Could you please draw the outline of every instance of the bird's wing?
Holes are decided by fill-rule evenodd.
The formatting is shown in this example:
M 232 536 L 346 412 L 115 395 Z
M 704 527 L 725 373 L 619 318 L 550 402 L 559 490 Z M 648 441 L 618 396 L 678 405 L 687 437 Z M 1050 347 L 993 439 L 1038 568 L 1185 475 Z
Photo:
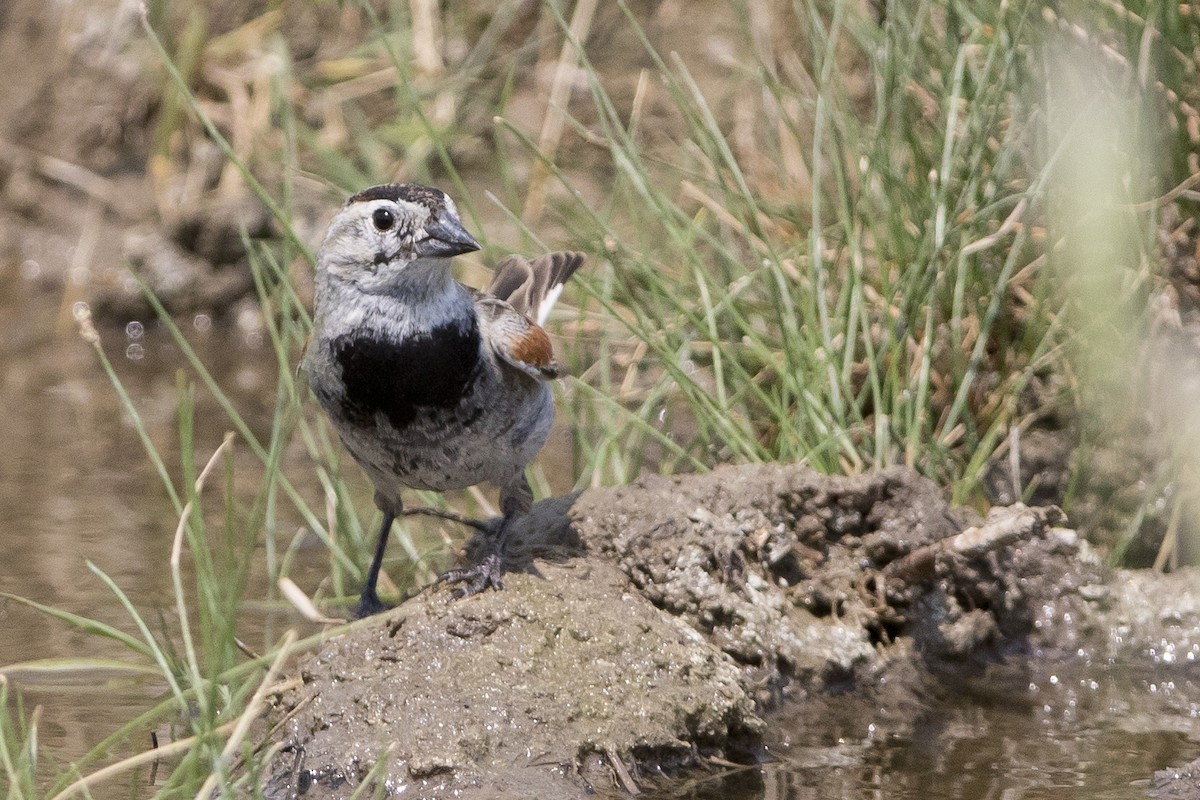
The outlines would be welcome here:
M 573 252 L 555 252 L 529 260 L 519 256 L 509 256 L 497 265 L 492 282 L 487 291 L 492 296 L 508 302 L 514 308 L 540 325 L 544 323 L 564 284 L 585 260 L 584 254 Z
M 554 358 L 551 342 L 547 333 L 527 315 L 519 311 L 510 303 L 501 299 L 477 293 L 475 301 L 485 338 L 494 353 L 504 362 L 538 380 L 549 380 L 559 377 L 560 370 Z

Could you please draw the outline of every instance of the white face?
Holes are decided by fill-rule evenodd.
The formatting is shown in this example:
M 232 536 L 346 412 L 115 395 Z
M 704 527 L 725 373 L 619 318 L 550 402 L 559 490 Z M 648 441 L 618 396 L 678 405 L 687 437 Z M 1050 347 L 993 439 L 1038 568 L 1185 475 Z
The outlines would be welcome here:
M 446 263 L 452 256 L 479 249 L 479 245 L 463 228 L 453 201 L 439 190 L 415 185 L 386 185 L 365 190 L 352 197 L 332 221 L 318 255 L 318 268 L 367 289 L 392 283 L 409 267 L 422 262 Z
M 343 208 L 332 221 L 322 246 L 318 264 L 336 275 L 352 281 L 367 280 L 378 272 L 402 269 L 417 258 L 415 241 L 429 217 L 429 211 L 424 206 L 408 202 L 379 199 L 364 201 L 356 201 Z

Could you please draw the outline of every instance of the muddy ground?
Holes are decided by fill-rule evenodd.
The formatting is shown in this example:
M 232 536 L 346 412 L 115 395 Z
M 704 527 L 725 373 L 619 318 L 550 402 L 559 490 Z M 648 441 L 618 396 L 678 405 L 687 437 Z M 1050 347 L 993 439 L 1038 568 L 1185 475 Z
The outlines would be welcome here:
M 1200 600 L 1192 574 L 1109 573 L 1054 508 L 997 508 L 985 522 L 947 506 L 935 484 L 901 469 L 852 478 L 827 477 L 796 466 L 727 467 L 702 476 L 641 479 L 632 485 L 543 502 L 523 529 L 505 589 L 455 602 L 447 591 L 426 591 L 308 657 L 299 665 L 305 685 L 285 698 L 276 712 L 282 748 L 268 771 L 271 797 L 350 797 L 365 779 L 384 784 L 387 795 L 432 798 L 580 797 L 652 787 L 659 777 L 767 759 L 785 731 L 854 725 L 898 732 L 911 725 L 945 687 L 983 678 L 990 666 L 1071 661 L 1080 669 L 1120 662 L 1153 664 L 1166 647 L 1183 663 L 1200 656 Z

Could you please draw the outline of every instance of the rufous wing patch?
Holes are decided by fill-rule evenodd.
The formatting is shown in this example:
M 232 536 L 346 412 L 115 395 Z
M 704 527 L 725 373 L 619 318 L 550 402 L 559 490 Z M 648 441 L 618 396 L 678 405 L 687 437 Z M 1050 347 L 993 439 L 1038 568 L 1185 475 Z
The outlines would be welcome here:
M 513 308 L 508 302 L 485 297 L 477 300 L 477 307 L 485 324 L 486 337 L 493 351 L 504 362 L 539 380 L 558 378 L 559 370 L 554 360 L 552 345 L 547 333 L 527 316 Z
M 512 353 L 515 358 L 540 370 L 553 364 L 553 353 L 550 338 L 544 330 L 535 324 L 530 324 L 522 335 L 512 343 Z

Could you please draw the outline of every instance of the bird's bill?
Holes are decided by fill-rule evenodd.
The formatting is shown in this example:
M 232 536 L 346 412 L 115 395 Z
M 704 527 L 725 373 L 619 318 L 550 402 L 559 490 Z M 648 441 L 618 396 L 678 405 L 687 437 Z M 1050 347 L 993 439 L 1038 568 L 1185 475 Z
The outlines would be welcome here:
M 446 258 L 461 254 L 480 250 L 481 246 L 465 229 L 457 219 L 450 218 L 430 223 L 425 228 L 426 237 L 415 244 L 418 257 L 427 258 Z

